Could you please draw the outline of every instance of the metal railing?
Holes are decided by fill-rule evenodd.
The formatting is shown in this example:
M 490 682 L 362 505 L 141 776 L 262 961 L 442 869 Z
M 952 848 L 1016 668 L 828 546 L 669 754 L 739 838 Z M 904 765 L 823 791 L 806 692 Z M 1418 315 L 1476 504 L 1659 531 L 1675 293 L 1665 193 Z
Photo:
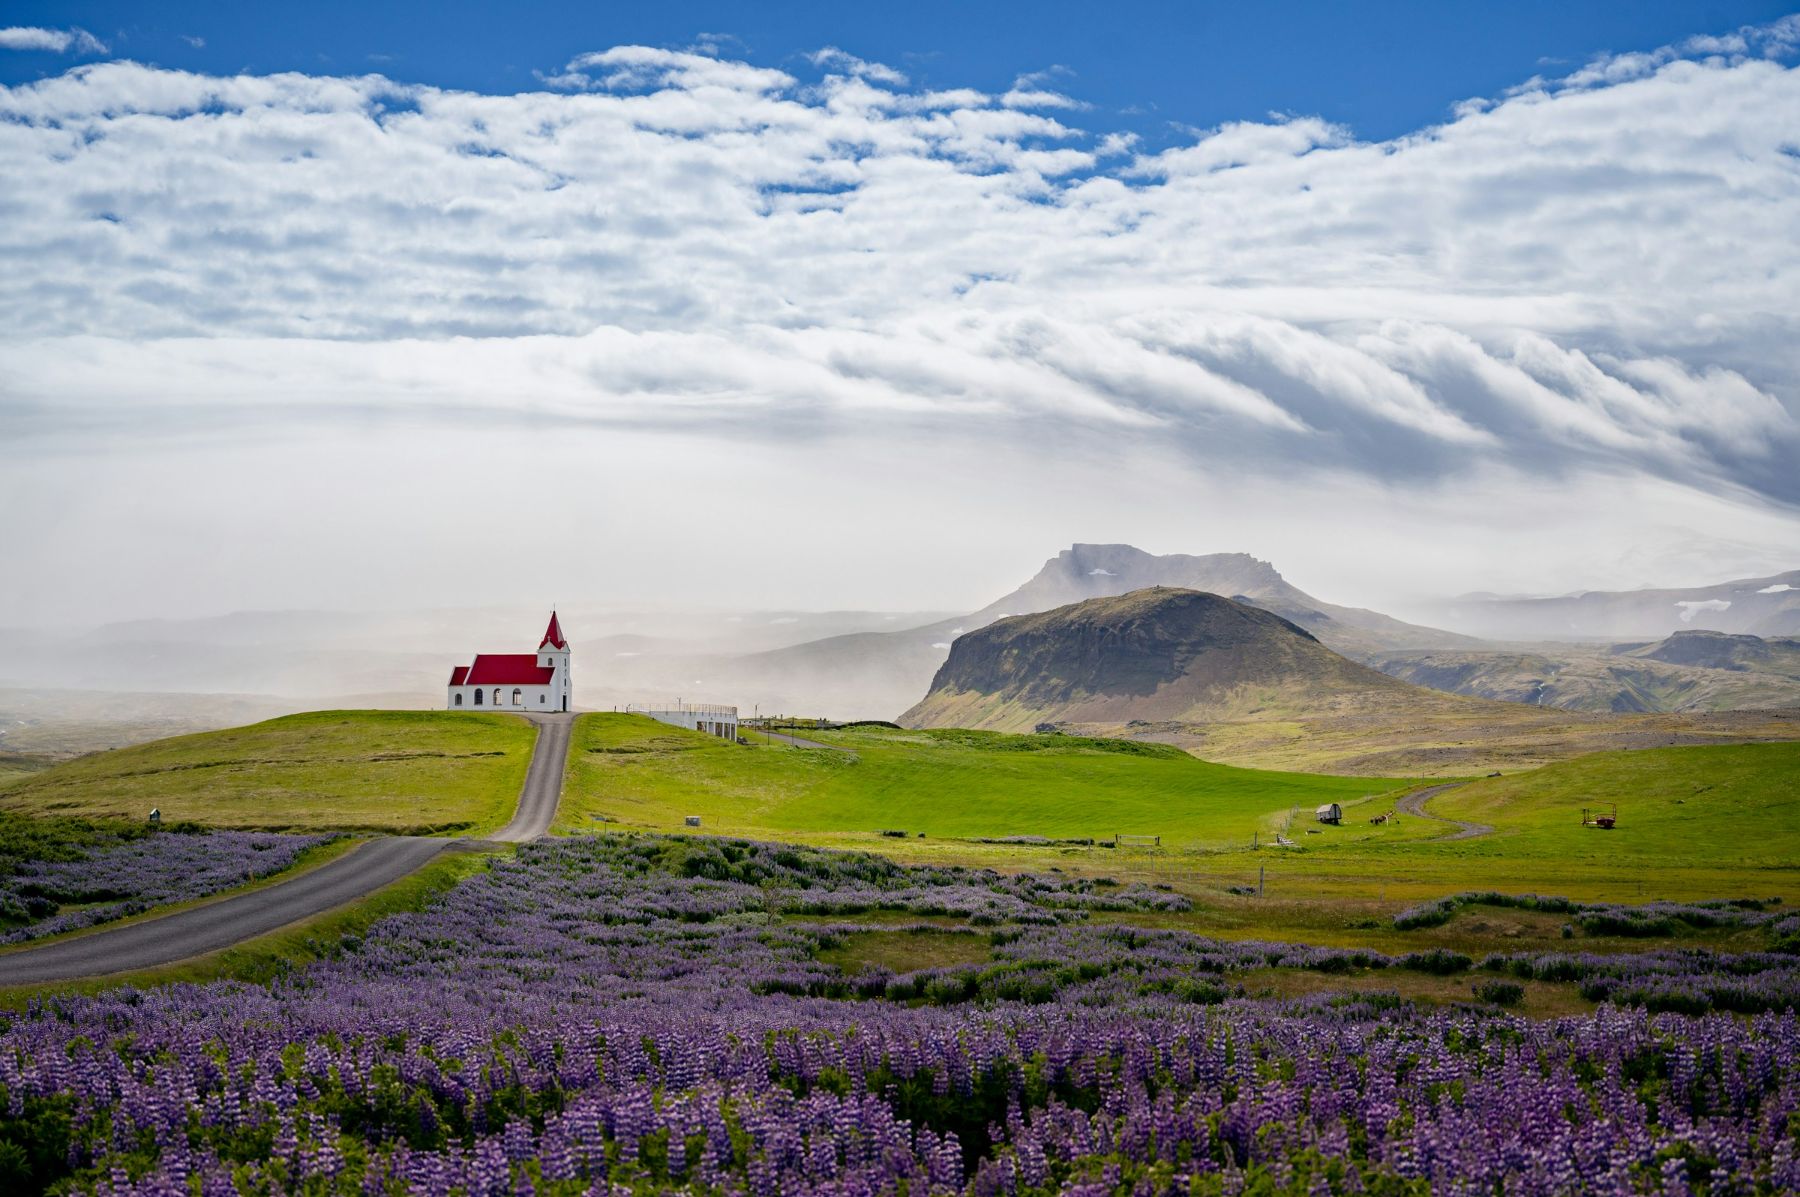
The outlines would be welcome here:
M 733 705 L 693 703 L 678 702 L 671 704 L 629 704 L 623 708 L 624 712 L 651 715 L 668 714 L 725 716 L 736 721 L 739 709 Z

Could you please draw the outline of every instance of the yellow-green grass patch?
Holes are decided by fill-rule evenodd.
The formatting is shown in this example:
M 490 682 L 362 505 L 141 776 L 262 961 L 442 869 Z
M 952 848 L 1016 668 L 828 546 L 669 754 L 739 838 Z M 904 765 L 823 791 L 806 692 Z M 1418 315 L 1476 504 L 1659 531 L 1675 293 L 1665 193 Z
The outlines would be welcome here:
M 518 716 L 454 712 L 327 711 L 293 715 L 239 728 L 177 737 L 70 760 L 0 789 L 0 809 L 27 814 L 142 820 L 156 807 L 166 822 L 192 821 L 215 827 L 302 831 L 332 829 L 414 834 L 481 833 L 503 826 L 513 815 L 535 741 L 537 729 Z

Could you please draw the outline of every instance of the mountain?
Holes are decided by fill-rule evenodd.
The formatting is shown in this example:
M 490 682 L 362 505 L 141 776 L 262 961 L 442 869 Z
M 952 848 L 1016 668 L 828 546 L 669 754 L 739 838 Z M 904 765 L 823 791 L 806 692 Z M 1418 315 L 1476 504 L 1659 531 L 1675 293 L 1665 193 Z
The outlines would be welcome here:
M 1688 630 L 1707 630 L 1769 637 L 1800 636 L 1800 569 L 1774 576 L 1725 582 L 1701 587 L 1649 589 L 1616 592 L 1594 591 L 1560 597 L 1526 598 L 1485 595 L 1465 596 L 1441 607 L 1440 619 L 1479 635 L 1496 639 L 1621 641 L 1653 639 Z
M 1044 613 L 1006 618 L 958 638 L 924 698 L 900 718 L 908 726 L 955 726 L 1025 732 L 1047 723 L 1072 732 L 1142 739 L 1176 745 L 1208 760 L 1254 767 L 1382 776 L 1456 776 L 1521 769 L 1600 750 L 1800 738 L 1800 710 L 1627 714 L 1565 710 L 1442 693 L 1412 685 L 1334 653 L 1307 630 L 1275 614 L 1216 595 L 1179 589 L 1151 588 L 1126 595 L 1087 600 Z
M 1370 661 L 1377 669 L 1414 684 L 1458 694 L 1579 711 L 1668 712 L 1771 709 L 1800 706 L 1800 640 L 1687 630 L 1653 643 L 1603 646 L 1549 645 L 1477 651 L 1416 651 L 1381 654 Z
M 1029 582 L 962 621 L 976 628 L 1008 615 L 1043 611 L 1090 598 L 1120 595 L 1153 586 L 1175 587 L 1228 596 L 1272 612 L 1308 630 L 1333 649 L 1351 656 L 1398 648 L 1477 646 L 1479 642 L 1467 636 L 1411 624 L 1370 610 L 1344 607 L 1319 600 L 1288 583 L 1271 564 L 1243 553 L 1155 555 L 1125 544 L 1076 544 L 1049 560 Z
M 1120 595 L 1158 585 L 1229 596 L 1273 613 L 1309 631 L 1326 646 L 1356 658 L 1401 648 L 1480 647 L 1480 641 L 1436 629 L 1411 625 L 1376 612 L 1325 603 L 1289 584 L 1272 565 L 1243 553 L 1154 555 L 1129 545 L 1075 544 L 1047 561 L 1031 579 L 1007 595 L 971 614 L 892 632 L 864 632 L 832 637 L 719 662 L 711 674 L 764 697 L 764 708 L 828 712 L 843 718 L 890 718 L 919 697 L 959 636 L 1009 616 L 1044 611 L 1087 599 Z
M 900 717 L 907 726 L 952 726 L 1018 731 L 1049 723 L 1197 722 L 1274 710 L 1294 712 L 1422 700 L 1435 704 L 1457 701 L 1427 693 L 1337 654 L 1304 628 L 1266 610 L 1211 593 L 1157 586 L 1122 595 L 1087 599 L 1041 613 L 1005 618 L 957 638 L 924 699 Z
M 1800 639 L 1766 639 L 1755 635 L 1722 633 L 1709 631 L 1677 632 L 1661 642 L 1641 646 L 1615 645 L 1612 651 L 1621 655 L 1676 665 L 1735 672 L 1753 672 L 1800 680 Z

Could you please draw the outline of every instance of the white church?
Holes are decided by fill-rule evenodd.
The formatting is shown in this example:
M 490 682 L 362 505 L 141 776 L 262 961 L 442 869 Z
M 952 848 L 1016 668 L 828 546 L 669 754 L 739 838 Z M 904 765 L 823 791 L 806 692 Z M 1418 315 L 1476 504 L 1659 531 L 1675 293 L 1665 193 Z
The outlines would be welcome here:
M 478 654 L 471 665 L 454 667 L 448 686 L 447 707 L 532 711 L 566 712 L 570 710 L 570 649 L 560 627 L 557 615 L 553 610 L 546 632 L 535 654 Z

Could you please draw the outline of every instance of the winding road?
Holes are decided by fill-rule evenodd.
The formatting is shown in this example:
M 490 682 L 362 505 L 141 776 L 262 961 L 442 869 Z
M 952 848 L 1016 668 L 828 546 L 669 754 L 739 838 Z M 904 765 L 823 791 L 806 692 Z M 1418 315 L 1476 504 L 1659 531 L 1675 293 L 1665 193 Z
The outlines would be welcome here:
M 329 863 L 264 888 L 225 897 L 158 918 L 62 939 L 36 947 L 0 954 L 0 986 L 42 983 L 141 970 L 171 963 L 222 949 L 329 911 L 366 896 L 414 872 L 445 851 L 478 848 L 483 842 L 522 843 L 546 835 L 557 811 L 573 717 L 567 714 L 525 715 L 539 730 L 514 819 L 485 841 L 407 836 L 383 837 L 370 840 Z
M 1396 810 L 1421 818 L 1453 825 L 1459 829 L 1453 833 L 1435 838 L 1432 842 L 1447 842 L 1474 838 L 1491 833 L 1495 829 L 1488 825 L 1449 818 L 1426 811 L 1425 804 L 1431 797 L 1468 783 L 1459 781 L 1431 786 L 1403 796 L 1396 801 Z

